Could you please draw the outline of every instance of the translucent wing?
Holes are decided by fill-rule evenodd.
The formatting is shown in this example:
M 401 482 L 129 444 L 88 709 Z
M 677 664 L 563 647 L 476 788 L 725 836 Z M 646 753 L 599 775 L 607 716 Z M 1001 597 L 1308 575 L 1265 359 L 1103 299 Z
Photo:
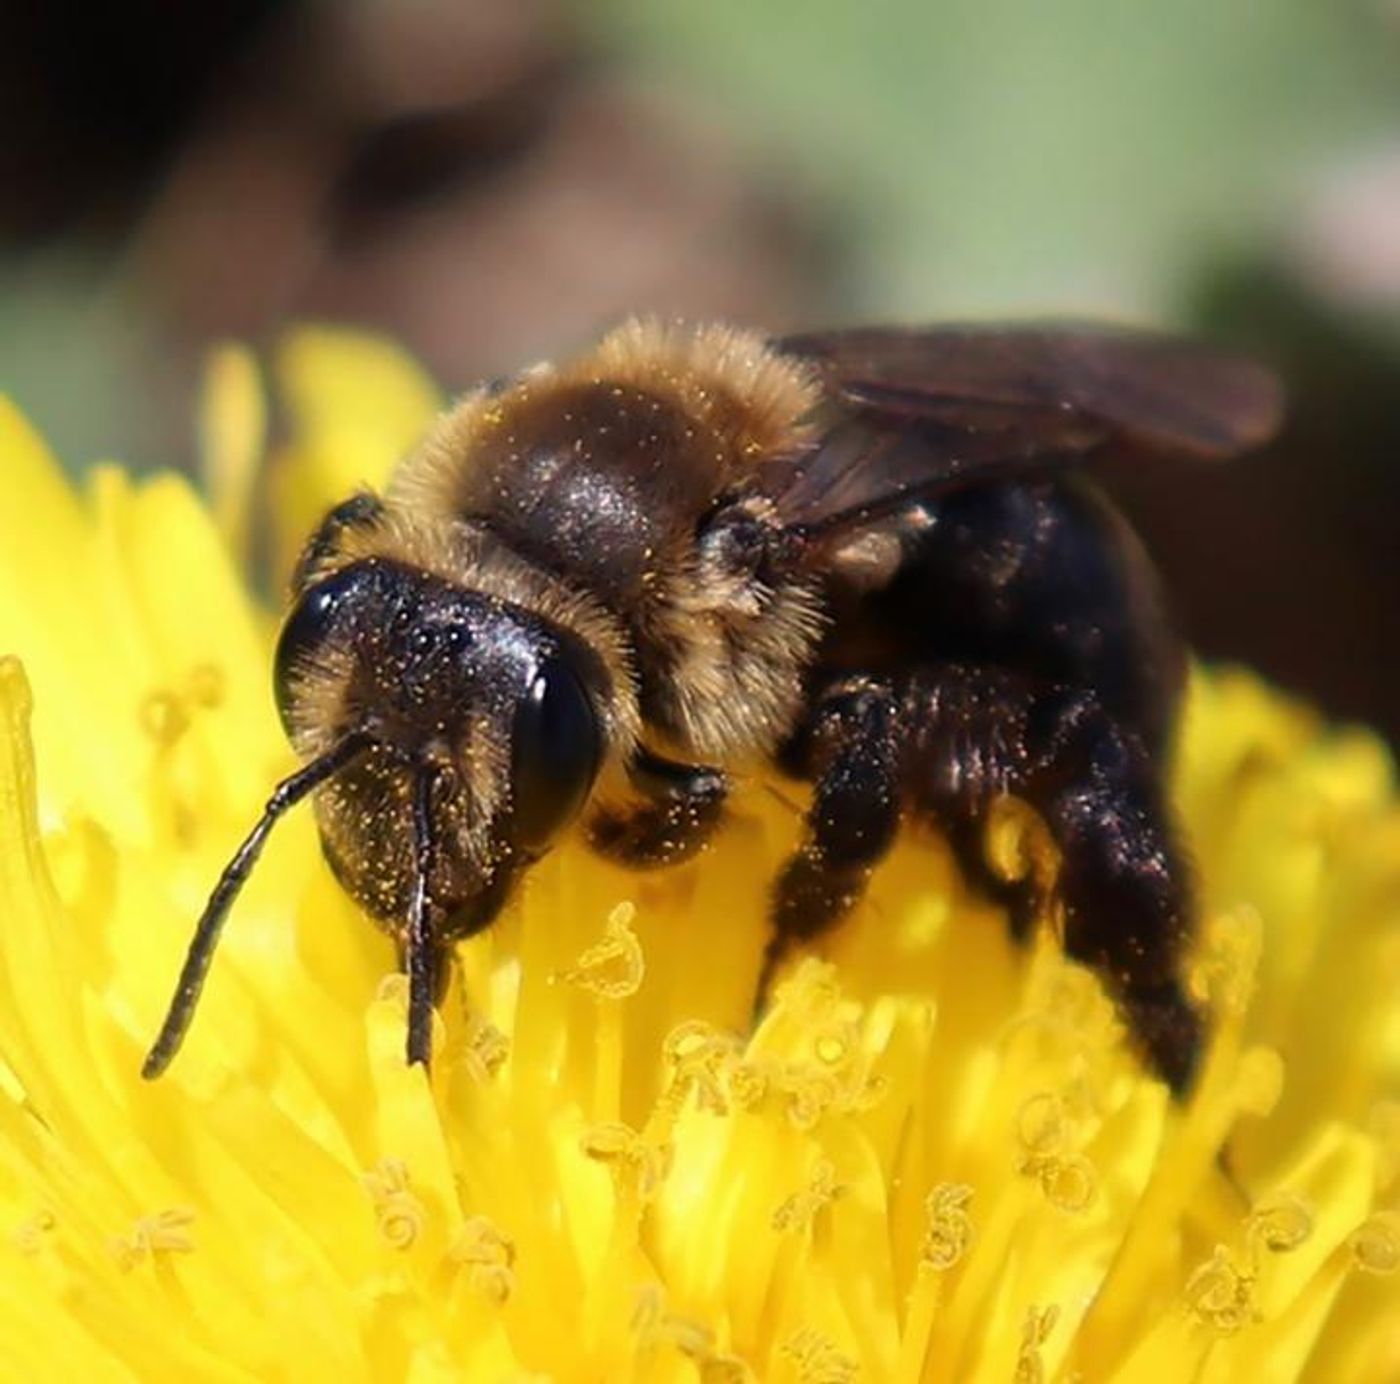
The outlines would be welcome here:
M 1100 455 L 1160 454 L 1212 462 L 1264 443 L 1277 427 L 1282 413 L 1282 392 L 1272 375 L 1251 362 L 1178 338 L 1100 327 L 987 325 L 910 329 L 869 328 L 790 337 L 774 343 L 780 351 L 808 361 L 824 384 L 828 405 L 816 443 L 805 453 L 763 468 L 759 482 L 785 524 L 807 531 L 862 523 L 917 499 L 963 485 L 1072 465 Z

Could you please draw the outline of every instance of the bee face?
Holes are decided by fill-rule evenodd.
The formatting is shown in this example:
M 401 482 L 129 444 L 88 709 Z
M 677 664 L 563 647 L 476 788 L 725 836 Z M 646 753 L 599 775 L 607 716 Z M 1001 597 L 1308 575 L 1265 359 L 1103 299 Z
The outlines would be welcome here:
M 433 850 L 428 885 L 446 936 L 470 930 L 475 904 L 552 843 L 584 805 L 603 758 L 597 661 L 584 645 L 530 612 L 387 560 L 367 559 L 345 566 L 309 586 L 290 613 L 278 644 L 275 679 L 279 707 L 291 740 L 304 755 L 319 755 L 351 733 L 368 733 L 371 748 L 318 795 L 316 809 L 326 855 L 347 890 L 392 930 L 401 929 L 414 888 L 419 833 L 414 821 L 415 787 L 431 774 Z

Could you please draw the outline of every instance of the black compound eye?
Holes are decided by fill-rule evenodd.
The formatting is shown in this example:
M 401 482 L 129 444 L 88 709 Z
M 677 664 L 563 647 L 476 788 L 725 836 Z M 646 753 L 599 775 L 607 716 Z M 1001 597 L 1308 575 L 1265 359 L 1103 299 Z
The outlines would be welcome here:
M 527 852 L 541 852 L 581 810 L 600 766 L 602 747 L 597 716 L 575 672 L 562 657 L 552 657 L 538 669 L 516 712 L 513 732 L 511 834 L 514 843 Z
M 281 630 L 274 660 L 274 688 L 278 707 L 286 727 L 294 693 L 293 677 L 296 667 L 326 645 L 347 606 L 352 607 L 372 578 L 363 564 L 354 564 L 338 571 L 307 589 L 295 603 Z

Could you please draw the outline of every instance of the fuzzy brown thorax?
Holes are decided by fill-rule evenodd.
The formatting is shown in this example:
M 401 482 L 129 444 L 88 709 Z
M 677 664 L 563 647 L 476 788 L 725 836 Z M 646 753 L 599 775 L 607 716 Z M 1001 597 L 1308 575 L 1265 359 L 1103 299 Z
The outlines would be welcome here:
M 800 673 L 820 626 L 815 593 L 805 580 L 767 564 L 762 572 L 731 564 L 702 538 L 708 520 L 741 498 L 754 469 L 803 447 L 817 389 L 807 373 L 751 334 L 726 328 L 684 329 L 634 322 L 605 337 L 591 352 L 562 366 L 538 366 L 501 391 L 473 393 L 442 418 L 419 452 L 403 464 L 390 487 L 390 503 L 404 512 L 479 523 L 522 561 L 602 603 L 624 632 L 641 712 L 653 738 L 708 759 L 770 750 L 789 726 L 800 696 Z M 762 525 L 765 517 L 756 509 L 745 520 Z

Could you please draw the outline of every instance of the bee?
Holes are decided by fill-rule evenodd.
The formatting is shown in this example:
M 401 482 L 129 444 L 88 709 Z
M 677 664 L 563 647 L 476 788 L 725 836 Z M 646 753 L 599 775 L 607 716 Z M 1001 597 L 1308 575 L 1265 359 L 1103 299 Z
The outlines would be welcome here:
M 1054 898 L 1067 955 L 1095 969 L 1115 997 L 1143 1059 L 1178 1093 L 1192 1082 L 1203 1030 L 1178 973 L 1195 911 L 1192 872 L 1164 787 L 1186 660 L 1150 563 L 1125 521 L 1085 474 L 1088 463 L 1128 464 L 1149 454 L 1214 461 L 1264 442 L 1277 425 L 1282 401 L 1274 378 L 1252 363 L 1169 337 L 1100 327 L 998 325 L 846 330 L 776 339 L 725 326 L 684 327 L 637 321 L 616 329 L 579 357 L 467 393 L 399 465 L 384 494 L 357 493 L 330 511 L 303 550 L 275 657 L 276 704 L 302 767 L 280 784 L 210 895 L 144 1075 L 163 1072 L 186 1035 L 224 918 L 278 818 L 312 796 L 324 854 L 339 883 L 394 939 L 410 984 L 406 1060 L 424 1064 L 453 944 L 489 926 L 529 868 L 576 824 L 594 850 L 639 869 L 691 859 L 722 825 L 734 769 L 759 762 L 812 785 L 800 843 L 774 879 L 758 1002 L 789 949 L 820 937 L 851 911 L 906 818 L 941 829 L 966 875 L 1004 900 L 1020 933 L 1048 902 L 991 874 L 983 847 L 988 816 L 1009 796 L 1033 807 L 1059 851 Z

